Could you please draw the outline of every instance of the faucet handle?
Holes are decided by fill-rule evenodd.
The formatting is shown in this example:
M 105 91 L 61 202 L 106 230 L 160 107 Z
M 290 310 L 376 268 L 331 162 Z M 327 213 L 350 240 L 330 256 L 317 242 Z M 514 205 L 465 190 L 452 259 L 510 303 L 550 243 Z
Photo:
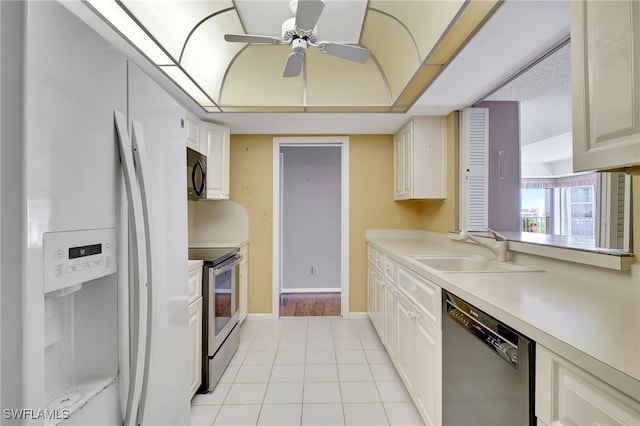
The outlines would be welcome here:
M 493 234 L 494 237 L 496 241 L 504 241 L 508 239 L 502 234 L 497 231 L 494 230 L 487 227 L 486 229 Z

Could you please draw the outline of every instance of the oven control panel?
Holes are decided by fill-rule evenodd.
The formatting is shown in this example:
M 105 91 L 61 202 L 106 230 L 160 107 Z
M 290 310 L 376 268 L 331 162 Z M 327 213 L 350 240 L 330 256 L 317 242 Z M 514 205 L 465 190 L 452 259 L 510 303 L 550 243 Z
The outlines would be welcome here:
M 43 240 L 44 293 L 60 290 L 102 277 L 116 272 L 116 228 L 111 228 L 44 233 Z

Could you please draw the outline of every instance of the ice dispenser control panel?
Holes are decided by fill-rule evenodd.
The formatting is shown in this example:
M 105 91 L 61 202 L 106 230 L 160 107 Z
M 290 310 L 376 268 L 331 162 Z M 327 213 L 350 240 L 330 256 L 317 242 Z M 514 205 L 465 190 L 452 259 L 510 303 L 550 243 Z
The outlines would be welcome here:
M 44 265 L 44 293 L 60 290 L 72 286 L 111 274 L 116 271 L 116 228 L 111 228 L 45 233 L 43 239 Z

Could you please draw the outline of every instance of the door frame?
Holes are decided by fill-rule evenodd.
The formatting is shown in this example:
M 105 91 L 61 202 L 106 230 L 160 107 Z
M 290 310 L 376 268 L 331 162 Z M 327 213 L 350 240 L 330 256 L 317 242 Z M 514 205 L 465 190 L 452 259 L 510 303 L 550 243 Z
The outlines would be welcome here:
M 272 276 L 272 314 L 273 318 L 279 318 L 280 292 L 281 248 L 281 239 L 282 235 L 281 224 L 281 169 L 280 150 L 281 146 L 341 146 L 341 274 L 341 316 L 349 319 L 349 136 L 323 136 L 321 137 L 273 137 L 273 144 L 273 232 L 272 236 L 273 246 L 272 253 L 273 257 Z

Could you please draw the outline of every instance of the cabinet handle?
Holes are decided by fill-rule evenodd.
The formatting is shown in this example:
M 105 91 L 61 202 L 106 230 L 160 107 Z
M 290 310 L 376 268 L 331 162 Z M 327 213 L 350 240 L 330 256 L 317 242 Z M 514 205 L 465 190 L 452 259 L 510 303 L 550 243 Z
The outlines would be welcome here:
M 417 316 L 416 312 L 410 311 L 408 313 L 409 318 L 413 320 L 415 320 Z

